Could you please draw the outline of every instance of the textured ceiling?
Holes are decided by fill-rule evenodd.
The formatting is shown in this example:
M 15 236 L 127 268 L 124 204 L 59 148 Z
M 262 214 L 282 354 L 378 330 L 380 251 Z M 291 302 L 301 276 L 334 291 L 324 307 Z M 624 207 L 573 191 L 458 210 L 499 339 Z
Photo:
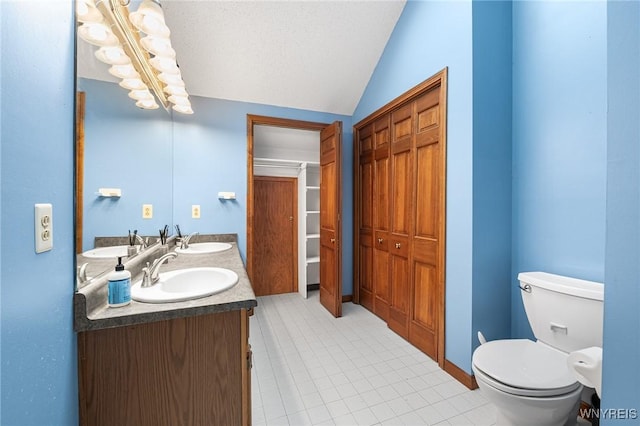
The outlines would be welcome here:
M 206 1 L 162 0 L 167 24 L 171 30 L 171 38 L 188 92 L 192 95 L 351 115 L 362 95 L 404 6 L 405 1 Z M 109 80 L 104 64 L 89 61 L 79 67 L 79 76 Z M 83 41 L 79 41 L 78 56 L 84 58 L 89 55 Z

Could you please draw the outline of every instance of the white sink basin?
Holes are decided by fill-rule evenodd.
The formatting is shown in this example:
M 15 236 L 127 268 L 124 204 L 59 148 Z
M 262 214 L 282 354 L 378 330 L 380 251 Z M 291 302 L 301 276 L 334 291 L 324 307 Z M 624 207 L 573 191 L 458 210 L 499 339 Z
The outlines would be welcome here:
M 227 250 L 232 248 L 232 244 L 221 242 L 204 242 L 200 243 L 190 243 L 187 249 L 176 248 L 175 251 L 181 254 L 202 254 L 219 252 Z
M 234 286 L 238 281 L 238 276 L 235 272 L 228 269 L 215 267 L 199 267 L 159 273 L 159 282 L 150 287 L 141 288 L 141 279 L 131 286 L 131 296 L 135 301 L 150 303 L 164 303 L 184 301 L 205 297 L 224 291 Z
M 83 252 L 82 256 L 89 258 L 110 258 L 123 257 L 127 256 L 128 245 L 121 245 L 117 246 L 112 246 L 96 248 Z

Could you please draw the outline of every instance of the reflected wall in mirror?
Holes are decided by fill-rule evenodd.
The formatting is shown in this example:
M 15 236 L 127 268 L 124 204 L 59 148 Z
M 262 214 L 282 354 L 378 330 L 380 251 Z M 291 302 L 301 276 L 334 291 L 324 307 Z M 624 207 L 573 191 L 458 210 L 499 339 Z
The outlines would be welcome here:
M 128 244 L 128 231 L 136 231 L 140 236 L 150 236 L 153 243 L 165 225 L 172 226 L 173 195 L 172 190 L 173 126 L 171 115 L 162 109 L 144 110 L 137 108 L 125 92 L 115 83 L 79 77 L 77 81 L 77 90 L 84 93 L 84 117 L 83 122 L 84 148 L 78 161 L 83 163 L 82 190 L 82 221 L 77 224 L 77 233 L 83 237 L 77 241 L 78 267 L 88 264 L 79 276 L 79 286 L 85 278 L 90 279 L 112 269 L 116 262 L 116 258 L 98 259 L 85 257 L 81 254 L 95 248 L 97 237 L 124 237 L 124 241 L 112 240 L 114 244 Z M 121 191 L 121 196 L 105 196 L 98 193 L 99 188 L 113 188 Z M 152 218 L 143 218 L 143 205 L 152 205 Z M 109 240 L 103 240 L 101 245 L 110 244 Z

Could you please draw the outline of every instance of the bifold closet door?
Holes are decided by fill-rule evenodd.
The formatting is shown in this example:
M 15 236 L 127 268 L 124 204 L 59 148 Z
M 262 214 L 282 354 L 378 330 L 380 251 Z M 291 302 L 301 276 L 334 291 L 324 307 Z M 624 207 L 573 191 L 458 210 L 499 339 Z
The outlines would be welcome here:
M 414 167 L 416 200 L 414 207 L 411 237 L 412 269 L 411 319 L 409 324 L 409 341 L 433 358 L 437 359 L 437 348 L 440 291 L 439 281 L 443 272 L 438 266 L 443 255 L 440 250 L 443 233 L 439 218 L 443 200 L 444 158 L 441 145 L 442 129 L 441 125 L 440 96 L 441 92 L 439 84 L 414 101 L 416 130 L 415 129 Z
M 390 183 L 391 189 L 391 209 L 389 241 L 389 255 L 391 286 L 391 297 L 389 309 L 388 326 L 397 333 L 408 340 L 408 322 L 409 314 L 411 281 L 409 259 L 410 255 L 409 246 L 413 193 L 412 133 L 413 125 L 411 103 L 398 109 L 391 113 Z
M 390 139 L 389 114 L 374 122 L 373 139 L 373 228 L 373 275 L 375 300 L 373 312 L 383 319 L 388 321 L 391 295 L 389 260 L 389 241 L 390 203 L 389 175 Z
M 359 236 L 358 240 L 359 252 L 358 266 L 359 270 L 359 303 L 374 313 L 374 292 L 373 253 L 373 172 L 373 147 L 372 124 L 364 127 L 358 132 L 359 158 L 358 170 L 359 188 Z

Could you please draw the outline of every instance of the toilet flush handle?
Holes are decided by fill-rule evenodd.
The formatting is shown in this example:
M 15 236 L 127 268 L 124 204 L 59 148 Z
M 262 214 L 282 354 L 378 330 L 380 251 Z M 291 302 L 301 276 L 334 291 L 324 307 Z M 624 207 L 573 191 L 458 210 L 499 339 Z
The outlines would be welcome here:
M 523 284 L 525 285 L 520 284 L 519 286 L 521 290 L 522 290 L 526 292 L 530 293 L 532 292 L 532 288 L 530 284 Z

